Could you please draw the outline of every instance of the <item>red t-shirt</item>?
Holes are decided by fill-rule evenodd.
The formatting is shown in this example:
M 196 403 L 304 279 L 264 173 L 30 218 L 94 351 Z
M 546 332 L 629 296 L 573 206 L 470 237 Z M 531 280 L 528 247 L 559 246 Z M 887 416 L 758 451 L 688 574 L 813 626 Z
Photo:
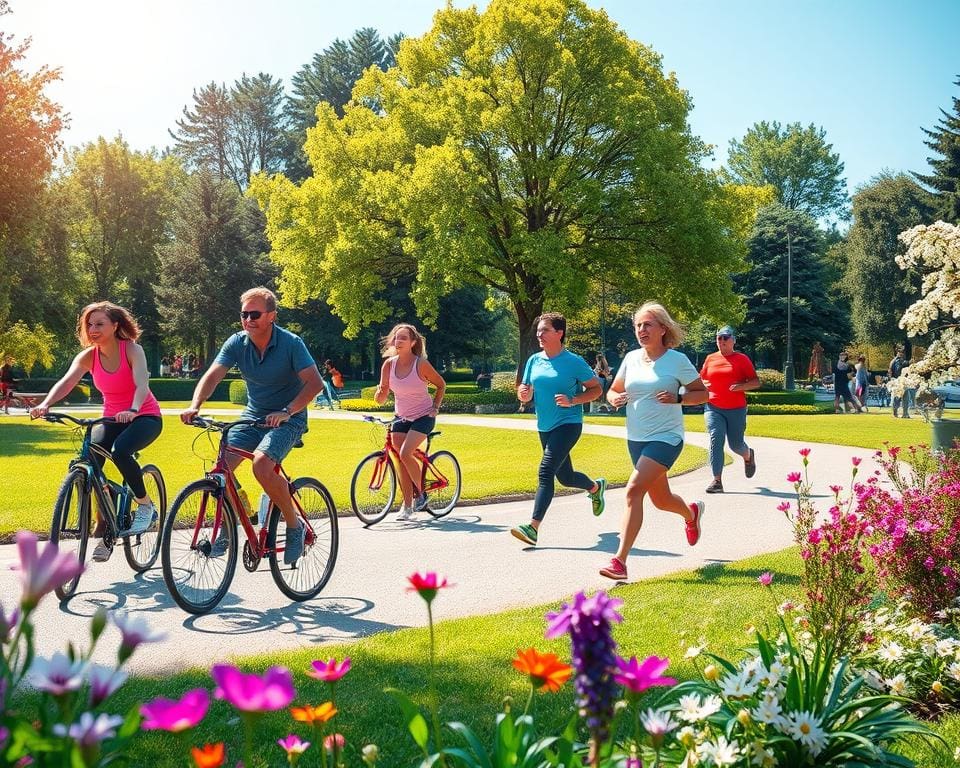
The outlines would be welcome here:
M 744 391 L 730 391 L 730 386 L 756 378 L 755 368 L 748 356 L 739 352 L 734 352 L 726 358 L 718 351 L 707 356 L 700 371 L 701 379 L 708 382 L 708 403 L 714 407 L 728 409 L 746 407 L 746 397 Z

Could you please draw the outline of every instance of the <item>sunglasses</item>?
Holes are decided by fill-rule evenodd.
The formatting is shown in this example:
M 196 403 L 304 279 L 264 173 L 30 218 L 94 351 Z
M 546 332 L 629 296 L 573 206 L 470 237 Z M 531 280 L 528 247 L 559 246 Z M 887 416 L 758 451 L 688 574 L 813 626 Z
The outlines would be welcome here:
M 729 335 L 717 335 L 717 340 L 724 340 L 722 341 L 730 340 L 732 337 Z
M 259 320 L 262 315 L 266 313 L 258 310 L 254 310 L 252 311 L 241 311 L 240 313 L 241 319 L 245 320 L 248 319 L 255 320 Z

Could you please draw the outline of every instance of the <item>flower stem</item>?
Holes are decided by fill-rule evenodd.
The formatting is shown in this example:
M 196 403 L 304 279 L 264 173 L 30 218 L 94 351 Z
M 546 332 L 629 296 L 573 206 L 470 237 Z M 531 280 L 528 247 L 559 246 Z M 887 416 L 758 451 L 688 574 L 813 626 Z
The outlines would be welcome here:
M 435 672 L 435 637 L 431 603 L 427 602 L 430 643 L 430 702 L 432 713 L 432 718 L 434 729 L 434 736 L 438 754 L 439 754 L 439 763 L 442 768 L 446 768 L 446 766 L 443 750 L 438 707 L 438 698 L 436 689 Z

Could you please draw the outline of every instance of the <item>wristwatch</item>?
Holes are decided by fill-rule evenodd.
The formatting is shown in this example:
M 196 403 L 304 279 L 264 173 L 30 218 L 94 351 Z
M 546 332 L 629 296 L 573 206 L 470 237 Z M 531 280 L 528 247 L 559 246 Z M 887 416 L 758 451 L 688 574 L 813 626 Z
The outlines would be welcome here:
M 281 412 L 285 413 L 288 415 L 292 415 L 290 410 L 288 406 L 284 406 L 286 407 L 281 408 Z
M 127 410 L 134 413 L 139 413 L 139 409 L 138 408 L 130 407 Z

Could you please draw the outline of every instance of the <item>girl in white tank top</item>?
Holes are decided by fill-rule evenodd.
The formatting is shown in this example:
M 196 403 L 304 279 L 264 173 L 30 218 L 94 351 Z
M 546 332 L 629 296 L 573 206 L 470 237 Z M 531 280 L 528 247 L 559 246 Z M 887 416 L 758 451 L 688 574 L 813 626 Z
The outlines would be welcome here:
M 403 501 L 399 519 L 409 519 L 414 512 L 426 508 L 428 501 L 420 486 L 422 474 L 420 462 L 415 458 L 415 452 L 435 425 L 435 420 L 445 392 L 445 381 L 426 359 L 426 341 L 413 325 L 401 323 L 395 326 L 382 342 L 382 353 L 386 359 L 382 365 L 380 381 L 374 396 L 379 405 L 385 403 L 391 391 L 395 396 L 395 415 L 402 420 L 392 426 L 390 438 L 400 457 L 398 471 Z M 435 386 L 435 393 L 431 398 L 427 384 Z

